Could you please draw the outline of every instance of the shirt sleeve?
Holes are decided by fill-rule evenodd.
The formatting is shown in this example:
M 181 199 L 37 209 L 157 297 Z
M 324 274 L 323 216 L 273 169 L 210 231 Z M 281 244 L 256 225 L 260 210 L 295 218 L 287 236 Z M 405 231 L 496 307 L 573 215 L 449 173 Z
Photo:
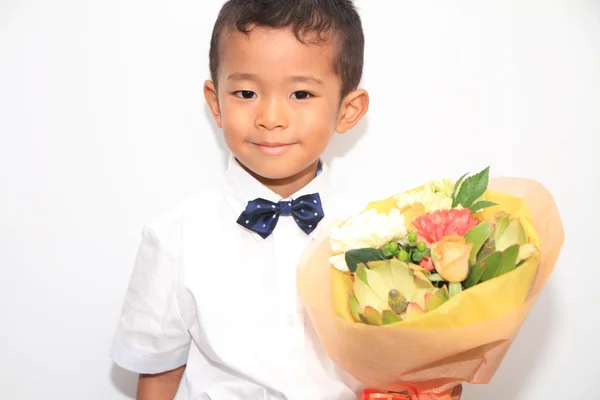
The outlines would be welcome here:
M 110 351 L 110 356 L 115 363 L 127 370 L 141 374 L 155 374 L 178 368 L 186 363 L 191 340 L 190 336 L 179 312 L 178 306 L 179 280 L 180 274 L 177 266 L 151 229 L 145 227 L 136 257 L 117 328 Z

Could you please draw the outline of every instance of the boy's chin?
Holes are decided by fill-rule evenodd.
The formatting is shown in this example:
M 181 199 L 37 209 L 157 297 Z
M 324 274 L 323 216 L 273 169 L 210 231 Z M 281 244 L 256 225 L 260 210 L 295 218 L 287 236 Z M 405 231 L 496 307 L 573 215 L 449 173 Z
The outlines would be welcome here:
M 304 165 L 297 165 L 282 158 L 279 160 L 273 160 L 269 162 L 251 163 L 245 164 L 243 160 L 239 160 L 241 165 L 251 174 L 261 181 L 269 180 L 270 181 L 293 180 L 302 176 L 302 175 L 316 173 L 317 162 L 311 163 L 308 166 Z

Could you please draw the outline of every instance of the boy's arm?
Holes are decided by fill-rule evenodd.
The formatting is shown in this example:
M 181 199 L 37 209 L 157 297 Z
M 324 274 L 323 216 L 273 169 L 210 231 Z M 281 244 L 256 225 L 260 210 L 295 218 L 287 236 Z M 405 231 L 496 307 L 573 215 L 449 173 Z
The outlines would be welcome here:
M 183 293 L 181 264 L 174 262 L 178 255 L 172 256 L 152 229 L 146 226 L 143 232 L 118 324 L 109 354 L 113 361 L 122 368 L 138 374 L 138 399 L 149 400 L 173 400 L 177 391 L 184 371 L 191 342 L 191 338 L 187 326 L 180 313 L 180 300 L 179 295 Z M 177 238 L 169 237 L 161 227 L 164 241 L 172 244 Z M 185 304 L 185 309 L 191 308 L 189 304 Z
M 142 374 L 139 376 L 136 400 L 173 400 L 177 392 L 186 365 L 173 370 L 158 374 Z

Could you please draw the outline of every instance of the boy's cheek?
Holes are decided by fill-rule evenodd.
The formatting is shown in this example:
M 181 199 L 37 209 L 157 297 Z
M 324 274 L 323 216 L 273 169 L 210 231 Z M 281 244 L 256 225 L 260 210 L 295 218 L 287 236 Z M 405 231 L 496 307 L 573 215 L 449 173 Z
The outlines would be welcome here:
M 309 107 L 302 110 L 302 112 L 296 113 L 294 119 L 295 125 L 313 131 L 322 132 L 326 134 L 335 130 L 337 123 L 337 115 L 325 105 L 319 105 L 321 106 Z
M 223 128 L 229 127 L 233 128 L 237 126 L 246 126 L 253 121 L 252 113 L 248 107 L 242 108 L 238 106 L 234 106 L 226 104 L 224 104 L 222 108 L 221 118 L 222 120 Z

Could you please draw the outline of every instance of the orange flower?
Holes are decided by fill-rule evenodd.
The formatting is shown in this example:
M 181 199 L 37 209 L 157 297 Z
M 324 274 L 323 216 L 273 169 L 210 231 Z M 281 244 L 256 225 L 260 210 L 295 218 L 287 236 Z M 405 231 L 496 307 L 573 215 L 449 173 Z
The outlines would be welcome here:
M 464 236 L 454 235 L 450 235 L 442 238 L 435 246 L 432 250 L 432 260 L 437 271 L 443 278 L 449 282 L 462 282 L 467 278 L 469 271 L 469 258 L 473 243 L 466 243 Z

